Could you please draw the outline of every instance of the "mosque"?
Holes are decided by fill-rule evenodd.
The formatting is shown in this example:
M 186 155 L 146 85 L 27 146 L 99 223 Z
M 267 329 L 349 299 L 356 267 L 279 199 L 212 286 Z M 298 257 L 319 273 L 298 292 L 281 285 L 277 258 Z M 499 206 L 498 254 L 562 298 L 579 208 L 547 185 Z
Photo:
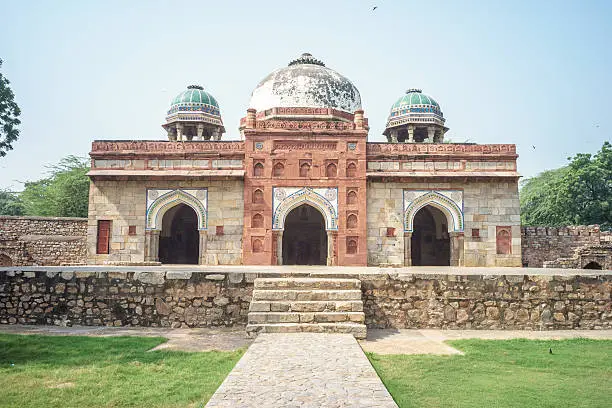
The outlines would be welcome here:
M 148 265 L 166 264 L 251 265 L 422 266 L 427 265 L 473 266 L 521 266 L 521 239 L 516 146 L 512 144 L 488 144 L 448 143 L 443 140 L 448 129 L 439 102 L 417 89 L 410 89 L 392 104 L 384 133 L 387 143 L 368 142 L 368 121 L 363 111 L 359 91 L 352 82 L 311 55 L 307 53 L 271 73 L 254 88 L 245 117 L 239 123 L 241 141 L 222 141 L 225 130 L 218 101 L 200 86 L 191 85 L 172 100 L 164 125 L 169 140 L 97 140 L 92 143 L 87 246 L 89 264 Z

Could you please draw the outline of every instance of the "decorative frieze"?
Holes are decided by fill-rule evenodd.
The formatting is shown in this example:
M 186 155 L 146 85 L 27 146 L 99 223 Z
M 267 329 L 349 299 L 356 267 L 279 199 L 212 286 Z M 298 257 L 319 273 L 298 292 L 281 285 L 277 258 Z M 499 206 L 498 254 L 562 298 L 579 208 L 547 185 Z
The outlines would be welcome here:
M 329 141 L 322 142 L 300 141 L 276 141 L 274 144 L 274 150 L 294 151 L 299 150 L 311 151 L 312 150 L 321 150 L 328 151 L 330 150 L 335 151 L 337 147 L 337 143 Z
M 503 155 L 516 155 L 516 146 L 513 144 L 488 144 L 484 145 L 474 144 L 460 144 L 444 143 L 440 144 L 424 143 L 367 143 L 366 150 L 368 155 L 383 154 L 420 154 L 424 153 L 435 154 L 458 154 L 456 153 Z
M 237 152 L 244 152 L 244 142 L 240 141 L 228 142 L 204 141 L 193 141 L 189 142 L 185 141 L 178 142 L 166 141 L 94 141 L 92 144 L 92 155 L 109 152 L 110 153 L 125 153 L 129 152 L 142 153 L 157 153 L 161 154 L 165 153 L 182 152 L 202 152 L 208 153 L 224 151 Z

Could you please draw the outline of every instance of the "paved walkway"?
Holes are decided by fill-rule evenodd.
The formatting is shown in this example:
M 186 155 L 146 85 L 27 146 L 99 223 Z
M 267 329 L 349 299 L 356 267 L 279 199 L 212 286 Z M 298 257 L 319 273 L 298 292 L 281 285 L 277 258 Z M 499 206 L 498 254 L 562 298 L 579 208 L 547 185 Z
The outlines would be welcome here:
M 229 407 L 235 408 L 244 407 L 268 408 L 273 407 L 356 407 L 398 408 L 379 378 L 353 336 L 345 334 L 296 333 L 294 334 L 260 334 L 210 400 L 206 407 L 212 408 Z

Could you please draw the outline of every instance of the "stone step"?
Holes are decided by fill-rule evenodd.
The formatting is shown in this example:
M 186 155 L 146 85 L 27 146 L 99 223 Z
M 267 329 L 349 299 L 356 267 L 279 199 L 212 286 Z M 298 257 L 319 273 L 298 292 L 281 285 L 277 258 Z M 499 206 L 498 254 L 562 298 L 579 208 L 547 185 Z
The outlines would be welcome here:
M 363 303 L 361 300 L 339 301 L 329 301 L 325 300 L 321 301 L 269 301 L 253 300 L 250 305 L 249 312 L 323 312 L 327 311 L 350 312 L 363 312 Z
M 276 290 L 258 289 L 253 290 L 253 300 L 284 301 L 342 301 L 361 300 L 361 290 L 313 290 L 303 289 L 299 290 L 293 289 Z
M 348 322 L 344 322 L 342 323 L 290 323 L 268 324 L 248 324 L 246 330 L 248 335 L 252 337 L 260 333 L 297 333 L 301 332 L 324 333 L 342 333 L 351 334 L 358 339 L 365 339 L 367 332 L 367 327 L 363 324 Z
M 290 323 L 329 323 L 350 322 L 363 324 L 365 321 L 365 314 L 362 312 L 278 312 L 250 312 L 248 315 L 248 324 L 267 324 Z
M 329 290 L 361 290 L 361 282 L 357 279 L 320 278 L 257 278 L 254 283 L 254 289 L 281 290 L 294 289 Z

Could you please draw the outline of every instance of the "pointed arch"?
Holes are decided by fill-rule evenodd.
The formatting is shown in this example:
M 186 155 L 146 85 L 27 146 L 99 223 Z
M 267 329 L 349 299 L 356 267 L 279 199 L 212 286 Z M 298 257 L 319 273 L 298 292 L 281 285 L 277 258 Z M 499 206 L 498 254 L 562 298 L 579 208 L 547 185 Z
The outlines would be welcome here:
M 177 189 L 162 195 L 153 202 L 147 210 L 146 225 L 146 230 L 161 230 L 163 216 L 168 210 L 181 203 L 191 207 L 196 213 L 198 220 L 198 229 L 203 230 L 207 229 L 207 212 L 205 207 L 200 200 L 183 190 Z
M 445 216 L 447 220 L 448 232 L 463 232 L 464 228 L 463 213 L 461 208 L 452 200 L 445 196 L 434 191 L 431 191 L 419 197 L 410 203 L 407 207 L 404 214 L 404 228 L 406 232 L 413 232 L 413 224 L 416 213 L 425 206 L 430 205 L 440 210 Z
M 304 204 L 308 204 L 316 209 L 323 215 L 325 222 L 326 230 L 338 230 L 338 217 L 337 212 L 333 205 L 324 197 L 311 189 L 307 187 L 299 190 L 283 199 L 274 212 L 273 217 L 273 230 L 284 230 L 285 219 L 289 212 L 300 205 Z

